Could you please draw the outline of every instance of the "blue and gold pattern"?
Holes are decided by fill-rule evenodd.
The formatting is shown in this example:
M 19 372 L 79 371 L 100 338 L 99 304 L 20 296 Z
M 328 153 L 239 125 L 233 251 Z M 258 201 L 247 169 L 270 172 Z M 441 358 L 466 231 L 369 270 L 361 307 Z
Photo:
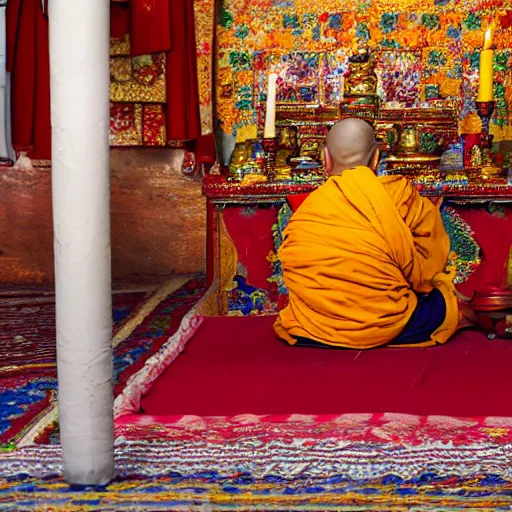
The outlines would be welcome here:
M 454 208 L 447 206 L 442 209 L 441 213 L 444 225 L 451 241 L 449 264 L 456 268 L 455 284 L 466 282 L 471 275 L 481 262 L 480 254 L 481 250 L 474 238 L 474 234 L 468 223 L 458 214 Z

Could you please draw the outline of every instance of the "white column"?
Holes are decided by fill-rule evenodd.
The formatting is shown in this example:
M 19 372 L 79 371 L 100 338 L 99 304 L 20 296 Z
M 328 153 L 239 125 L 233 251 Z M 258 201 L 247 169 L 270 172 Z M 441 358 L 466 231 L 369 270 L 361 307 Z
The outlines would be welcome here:
M 49 0 L 52 143 L 52 193 L 54 237 L 57 332 L 57 357 L 59 392 L 60 429 L 64 463 L 64 476 L 69 482 L 77 484 L 105 484 L 114 476 L 113 447 L 113 402 L 111 337 L 112 331 L 111 309 L 109 151 L 109 0 Z

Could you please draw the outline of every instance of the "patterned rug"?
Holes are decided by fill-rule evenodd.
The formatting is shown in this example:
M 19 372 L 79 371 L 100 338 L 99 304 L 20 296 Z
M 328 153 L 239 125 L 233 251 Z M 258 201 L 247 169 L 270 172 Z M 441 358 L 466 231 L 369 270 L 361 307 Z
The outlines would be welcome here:
M 381 414 L 368 415 L 264 417 L 244 416 L 229 418 L 155 418 L 132 415 L 124 417 L 117 425 L 116 459 L 117 479 L 107 487 L 81 488 L 68 486 L 60 476 L 60 446 L 24 447 L 15 453 L 0 453 L 0 464 L 4 478 L 0 483 L 0 508 L 11 510 L 62 510 L 337 510 L 510 510 L 512 506 L 512 419 L 494 419 L 457 420 L 452 418 Z
M 31 371 L 37 371 L 42 368 L 52 368 L 56 367 L 55 320 L 55 305 L 53 296 L 39 296 L 33 296 L 6 298 L 0 299 L 0 378 L 8 374 Z M 137 306 L 144 301 L 146 294 L 142 292 L 133 293 L 113 294 L 113 309 L 114 331 L 127 319 Z
M 270 510 L 425 511 L 471 510 L 488 511 L 512 510 L 512 418 L 484 418 L 464 419 L 386 414 L 350 414 L 338 416 L 242 416 L 209 418 L 192 416 L 158 417 L 128 413 L 116 420 L 116 479 L 109 486 L 82 488 L 68 485 L 61 477 L 61 451 L 57 429 L 51 423 L 34 438 L 41 444 L 4 445 L 0 453 L 0 510 L 102 510 L 157 510 L 180 511 Z M 204 280 L 198 279 L 189 282 L 174 293 L 160 297 L 147 298 L 135 307 L 118 312 L 114 349 L 116 392 L 118 399 L 142 375 L 152 359 L 162 364 L 168 356 L 177 357 L 189 337 L 202 323 L 196 319 L 193 306 L 204 293 Z M 42 367 L 37 371 L 2 376 L 6 420 L 12 430 L 23 429 L 26 418 L 38 425 L 55 403 L 55 371 L 53 367 Z M 134 391 L 125 396 L 128 407 L 137 395 Z M 44 364 L 50 364 L 50 358 L 40 357 Z
M 43 422 L 45 415 L 52 420 L 51 411 L 55 409 L 57 385 L 56 375 L 55 320 L 55 306 L 52 298 L 0 299 L 0 449 L 13 450 L 24 435 Z M 169 296 L 158 297 L 158 292 L 152 295 L 144 293 L 114 294 L 113 299 L 114 339 L 114 370 L 116 395 L 126 382 L 163 343 L 173 329 L 177 329 L 182 317 L 201 296 L 204 290 L 204 279 L 198 278 L 191 280 Z M 34 432 L 34 441 L 39 443 L 58 442 L 54 425 L 50 425 L 41 432 Z
M 0 446 L 13 448 L 22 434 L 42 417 L 50 406 L 55 402 L 57 385 L 56 376 L 55 309 L 54 296 L 31 295 L 33 296 L 4 297 L 0 299 Z M 145 299 L 146 293 L 113 294 L 113 308 L 114 330 L 121 326 Z

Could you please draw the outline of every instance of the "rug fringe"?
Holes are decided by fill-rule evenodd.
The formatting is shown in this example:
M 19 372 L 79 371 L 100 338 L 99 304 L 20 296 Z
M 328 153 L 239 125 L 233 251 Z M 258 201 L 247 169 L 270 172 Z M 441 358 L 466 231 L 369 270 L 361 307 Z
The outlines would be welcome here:
M 181 277 L 176 277 L 172 279 L 163 286 L 155 291 L 131 316 L 115 334 L 112 341 L 112 348 L 114 348 L 131 335 L 137 327 L 139 327 L 148 315 L 153 312 L 156 307 L 167 297 L 186 284 L 192 278 L 189 276 L 185 276 Z
M 58 404 L 54 402 L 40 420 L 35 423 L 16 443 L 16 448 L 23 448 L 29 446 L 34 445 L 36 440 L 51 424 L 55 423 L 58 419 Z
M 112 342 L 112 348 L 114 348 L 129 337 L 134 331 L 161 302 L 192 279 L 191 275 L 190 276 L 175 277 L 153 293 L 135 312 L 113 337 Z M 16 447 L 25 447 L 34 444 L 39 435 L 54 422 L 58 421 L 58 403 L 55 401 L 47 410 L 41 418 L 33 424 L 23 436 L 16 442 Z M 127 384 L 131 381 L 131 378 Z

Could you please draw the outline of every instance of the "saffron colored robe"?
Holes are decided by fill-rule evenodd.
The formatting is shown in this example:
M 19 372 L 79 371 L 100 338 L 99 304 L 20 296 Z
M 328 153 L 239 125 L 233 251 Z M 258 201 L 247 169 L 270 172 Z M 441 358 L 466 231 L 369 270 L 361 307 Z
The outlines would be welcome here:
M 325 184 L 310 195 L 290 219 L 279 254 L 285 283 L 289 291 L 289 304 L 279 315 L 274 327 L 279 336 L 291 344 L 296 343 L 296 337 L 305 337 L 328 345 L 361 349 L 371 348 L 388 344 L 402 332 L 417 305 L 416 293 L 428 293 L 436 286 L 444 295 L 447 312 L 444 321 L 425 345 L 446 342 L 458 326 L 458 307 L 451 275 L 445 272 L 449 249 L 449 239 L 445 231 L 439 211 L 428 199 L 422 198 L 406 179 L 398 177 L 377 177 L 366 166 L 344 171 L 343 176 L 331 177 Z

